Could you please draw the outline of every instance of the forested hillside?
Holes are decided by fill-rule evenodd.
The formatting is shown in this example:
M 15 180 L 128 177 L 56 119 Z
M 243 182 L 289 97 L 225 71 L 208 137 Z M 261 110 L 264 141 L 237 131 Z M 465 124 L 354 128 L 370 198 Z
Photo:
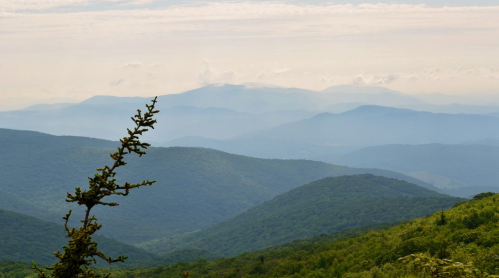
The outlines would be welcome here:
M 72 136 L 56 136 L 44 133 L 32 131 L 8 129 L 0 128 L 0 141 L 3 153 L 8 155 L 21 154 L 25 154 L 31 152 L 53 150 L 64 148 L 83 146 L 90 147 L 109 147 L 113 148 L 118 146 L 118 142 L 111 141 L 86 137 Z M 1 161 L 6 164 L 8 161 Z M 116 138 L 117 141 L 120 138 Z
M 51 264 L 56 261 L 53 252 L 60 250 L 62 251 L 62 247 L 67 244 L 66 232 L 63 226 L 53 223 L 44 221 L 14 212 L 0 209 L 0 261 L 9 261 L 28 262 L 35 261 L 40 264 Z M 135 263 L 142 260 L 151 260 L 157 256 L 137 248 L 112 239 L 97 235 L 93 239 L 99 243 L 99 248 L 109 256 L 115 257 L 125 254 L 129 256 L 128 263 Z
M 367 232 L 360 235 L 354 232 L 343 233 L 347 238 L 333 234 L 329 236 L 322 236 L 309 240 L 296 242 L 234 257 L 222 259 L 212 262 L 202 260 L 192 263 L 181 263 L 149 269 L 131 270 L 120 270 L 115 272 L 115 277 L 175 277 L 184 271 L 189 271 L 192 278 L 203 277 L 340 277 L 358 278 L 379 277 L 385 278 L 398 277 L 416 278 L 421 277 L 431 277 L 432 273 L 427 272 L 425 276 L 420 272 L 426 263 L 435 267 L 440 264 L 440 270 L 447 266 L 457 270 L 461 269 L 461 275 L 445 276 L 437 276 L 433 273 L 434 277 L 489 277 L 485 273 L 498 274 L 497 254 L 499 247 L 499 196 L 495 195 L 481 200 L 474 200 L 459 205 L 443 213 L 437 212 L 430 216 L 406 221 L 392 228 Z M 420 253 L 424 264 L 416 265 L 402 262 L 401 257 Z M 429 257 L 448 259 L 459 263 L 455 265 L 444 261 L 430 261 Z
M 406 220 L 431 214 L 439 210 L 449 208 L 463 199 L 443 195 L 404 181 L 366 174 L 362 175 L 334 177 L 322 179 L 297 188 L 276 197 L 231 219 L 200 231 L 149 242 L 138 246 L 157 253 L 167 253 L 175 250 L 190 249 L 194 248 L 208 251 L 212 253 L 224 256 L 233 256 L 243 252 L 256 250 L 298 239 L 310 238 L 320 234 L 329 234 L 343 230 L 383 223 Z
M 44 209 L 23 198 L 17 196 L 13 194 L 0 189 L 0 208 L 6 210 L 15 211 L 19 213 L 36 217 L 42 219 L 53 221 L 60 221 L 61 217 L 60 213 L 46 209 Z
M 186 265 L 186 262 L 197 261 L 196 264 L 206 264 L 207 260 L 214 262 L 217 258 L 205 251 L 197 250 L 184 250 L 167 254 L 148 261 L 141 261 L 137 264 L 134 264 L 126 270 L 112 270 L 113 277 L 127 275 L 124 277 L 136 277 L 136 275 L 149 275 L 146 277 L 162 277 L 157 274 L 163 271 L 165 266 L 178 262 L 176 266 Z M 293 242 L 268 248 L 264 251 L 273 250 L 278 250 L 286 248 L 299 246 L 305 242 L 328 242 L 333 240 L 342 239 L 363 234 L 369 231 L 382 229 L 393 226 L 395 224 L 383 224 L 379 225 L 371 226 L 350 230 L 347 230 L 329 235 L 323 235 L 305 240 L 294 240 Z M 4 261 L 0 261 L 0 273 L 6 277 L 25 278 L 25 277 L 34 278 L 39 277 L 34 272 L 30 263 Z M 99 273 L 103 272 L 107 273 L 109 270 L 104 268 L 95 270 Z M 162 262 L 151 272 L 151 266 L 148 265 L 152 263 L 154 267 L 158 265 L 158 261 Z M 176 272 L 183 268 L 177 267 Z M 177 277 L 181 274 L 179 271 Z M 128 267 L 131 264 L 127 263 Z M 188 260 L 189 258 L 194 260 Z
M 120 206 L 111 208 L 95 209 L 95 213 L 104 226 L 102 230 L 103 234 L 123 241 L 136 243 L 196 230 L 216 224 L 287 191 L 317 179 L 333 176 L 369 173 L 400 179 L 434 189 L 431 185 L 392 171 L 369 169 L 358 169 L 305 160 L 266 160 L 235 155 L 207 149 L 195 148 L 150 148 L 143 158 L 131 157 L 128 166 L 117 174 L 118 181 L 138 182 L 144 179 L 158 180 L 156 184 L 138 191 L 133 195 L 118 201 Z M 54 213 L 60 217 L 66 213 L 69 206 L 65 201 L 66 192 L 70 192 L 76 187 L 86 187 L 89 183 L 87 177 L 93 176 L 95 169 L 110 163 L 109 153 L 115 149 L 99 147 L 100 145 L 113 146 L 115 142 L 76 137 L 60 137 L 30 132 L 4 130 L 0 151 L 3 155 L 0 164 L 0 189 L 9 193 L 36 206 Z M 81 218 L 82 211 L 76 208 L 73 219 Z M 39 213 L 32 212 L 31 216 L 39 216 Z
M 325 156 L 316 159 L 321 161 L 354 167 L 370 167 L 398 171 L 426 181 L 438 187 L 451 195 L 466 197 L 472 196 L 481 192 L 490 191 L 499 192 L 499 151 L 499 147 L 481 144 L 460 144 L 454 145 L 432 144 L 425 144 L 421 145 L 386 145 L 369 147 L 343 155 Z

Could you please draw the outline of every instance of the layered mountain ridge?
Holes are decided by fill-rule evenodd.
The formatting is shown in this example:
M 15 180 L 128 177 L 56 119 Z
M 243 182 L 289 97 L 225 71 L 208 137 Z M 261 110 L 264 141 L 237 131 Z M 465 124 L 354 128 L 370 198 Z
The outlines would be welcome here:
M 133 156 L 125 158 L 129 165 L 117 171 L 118 182 L 139 182 L 145 179 L 157 180 L 155 185 L 135 190 L 129 197 L 112 199 L 121 205 L 111 208 L 96 208 L 95 212 L 100 222 L 104 224 L 102 231 L 104 235 L 129 243 L 136 243 L 204 228 L 223 221 L 276 196 L 304 184 L 323 177 L 370 173 L 400 179 L 436 190 L 433 186 L 410 177 L 391 171 L 372 169 L 358 169 L 305 160 L 295 160 L 259 159 L 226 153 L 208 149 L 175 147 L 177 148 L 149 148 L 146 155 L 141 157 Z M 19 202 L 24 201 L 51 213 L 43 214 L 34 210 L 18 210 L 33 216 L 45 215 L 44 220 L 57 221 L 61 221 L 59 217 L 55 220 L 51 217 L 55 215 L 64 215 L 69 208 L 74 208 L 74 220 L 82 217 L 82 212 L 73 205 L 65 202 L 66 192 L 71 192 L 76 187 L 84 188 L 88 186 L 88 177 L 93 175 L 96 169 L 110 163 L 109 153 L 114 152 L 113 146 L 116 142 L 77 137 L 52 136 L 35 132 L 6 130 L 0 129 L 0 140 L 5 143 L 0 145 L 0 151 L 4 154 L 0 166 L 0 189 L 17 197 Z M 0 207 L 16 210 L 16 206 L 4 202 Z M 82 146 L 88 143 L 91 147 Z
M 296 188 L 232 218 L 226 221 L 202 230 L 172 237 L 149 242 L 137 245 L 147 250 L 157 253 L 168 253 L 176 250 L 189 249 L 198 249 L 222 256 L 234 256 L 243 252 L 252 251 L 288 242 L 297 239 L 309 238 L 322 234 L 329 234 L 343 230 L 412 219 L 433 213 L 438 210 L 449 208 L 463 199 L 447 196 L 404 181 L 367 174 L 362 175 L 344 176 L 324 178 Z

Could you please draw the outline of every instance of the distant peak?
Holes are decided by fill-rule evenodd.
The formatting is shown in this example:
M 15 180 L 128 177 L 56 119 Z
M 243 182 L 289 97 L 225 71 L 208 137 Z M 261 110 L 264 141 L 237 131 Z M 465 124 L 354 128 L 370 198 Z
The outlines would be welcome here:
M 397 112 L 415 112 L 415 111 L 407 109 L 405 109 L 390 107 L 374 105 L 364 105 L 348 111 L 347 111 L 341 114 L 381 114 Z
M 356 115 L 371 115 L 369 116 L 378 115 L 400 112 L 417 112 L 412 110 L 389 107 L 374 105 L 364 105 L 354 109 L 338 114 L 329 113 L 327 112 L 318 114 L 312 118 L 317 119 L 325 119 L 336 116 L 341 115 L 349 115 L 347 116 Z
M 318 114 L 313 117 L 315 119 L 328 118 L 336 115 L 338 114 L 328 113 L 330 112 L 326 112 Z
M 248 89 L 265 88 L 272 88 L 272 89 L 276 88 L 283 89 L 287 89 L 287 87 L 278 86 L 276 85 L 263 83 L 253 82 L 248 82 L 239 84 L 223 83 L 217 83 L 209 84 L 199 88 L 197 89 L 208 88 L 218 88 L 223 87 L 232 88 L 236 87 Z

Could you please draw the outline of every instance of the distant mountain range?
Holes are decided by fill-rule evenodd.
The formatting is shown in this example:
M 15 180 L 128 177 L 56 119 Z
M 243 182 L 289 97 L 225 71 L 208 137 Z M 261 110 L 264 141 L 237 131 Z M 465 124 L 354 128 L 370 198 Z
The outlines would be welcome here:
M 459 114 L 438 114 L 427 112 L 421 112 L 405 109 L 377 106 L 363 106 L 340 114 L 323 113 L 311 118 L 277 126 L 269 129 L 248 133 L 225 140 L 219 140 L 196 137 L 189 137 L 170 141 L 168 145 L 210 147 L 233 153 L 251 156 L 270 158 L 305 158 L 309 159 L 330 153 L 346 153 L 365 146 L 392 144 L 420 144 L 433 143 L 456 144 L 465 141 L 472 141 L 487 138 L 499 138 L 499 118 L 481 115 Z
M 125 181 L 136 182 L 147 179 L 158 181 L 155 185 L 137 190 L 127 197 L 116 200 L 121 206 L 94 210 L 100 222 L 104 224 L 103 234 L 125 242 L 136 243 L 200 229 L 216 224 L 287 191 L 317 179 L 333 176 L 369 173 L 403 180 L 436 190 L 433 186 L 413 178 L 391 171 L 372 169 L 358 169 L 305 160 L 272 160 L 251 158 L 208 149 L 207 148 L 150 148 L 142 158 L 134 157 L 127 158 L 128 165 L 117 173 L 118 182 Z M 65 200 L 66 192 L 71 192 L 78 186 L 84 188 L 89 185 L 87 177 L 94 175 L 96 169 L 110 163 L 109 153 L 114 151 L 117 142 L 89 138 L 65 136 L 54 136 L 35 132 L 0 129 L 0 152 L 2 156 L 0 163 L 0 190 L 7 192 L 9 197 L 0 196 L 0 208 L 7 208 L 47 220 L 58 222 L 71 206 Z M 75 208 L 73 220 L 81 219 L 82 208 Z M 27 201 L 31 206 L 23 206 Z
M 484 106 L 459 104 L 437 105 L 421 101 L 416 97 L 380 87 L 336 86 L 320 91 L 313 91 L 294 88 L 284 88 L 260 84 L 227 85 L 210 85 L 183 93 L 159 96 L 158 108 L 162 111 L 158 115 L 157 131 L 146 135 L 145 139 L 152 142 L 157 146 L 190 145 L 196 141 L 196 146 L 214 146 L 213 140 L 224 140 L 223 144 L 230 149 L 239 149 L 246 145 L 250 148 L 257 144 L 256 148 L 261 149 L 261 145 L 254 142 L 224 142 L 239 136 L 246 137 L 256 132 L 263 132 L 287 124 L 311 118 L 322 113 L 341 113 L 367 105 L 388 106 L 423 111 L 454 114 L 458 113 L 481 114 L 499 112 L 499 106 Z M 117 140 L 130 124 L 130 117 L 151 98 L 130 97 L 96 96 L 79 103 L 38 104 L 22 110 L 0 112 L 0 128 L 6 128 L 39 131 L 57 135 L 67 135 L 84 136 L 112 140 Z M 308 158 L 302 153 L 331 152 L 345 152 L 353 148 L 326 148 L 314 141 L 293 143 L 288 140 L 275 142 L 285 148 L 299 148 L 301 155 L 292 154 L 285 150 L 270 146 L 277 151 L 266 155 L 258 153 L 241 153 L 262 157 L 285 158 Z M 351 130 L 335 128 L 339 132 L 347 134 Z M 427 143 L 446 143 L 442 141 L 430 141 Z M 478 140 L 487 138 L 472 138 Z
M 343 104 L 358 99 L 357 103 L 383 104 L 388 105 L 421 103 L 419 101 L 397 92 L 378 87 L 361 87 L 343 86 L 330 88 L 323 92 L 317 92 L 293 88 L 265 87 L 249 85 L 211 85 L 179 94 L 164 95 L 158 97 L 158 108 L 163 112 L 158 115 L 157 133 L 145 136 L 159 145 L 171 140 L 187 136 L 200 136 L 209 138 L 224 139 L 249 132 L 266 129 L 275 126 L 311 117 L 322 111 L 341 112 L 357 107 L 358 104 Z M 21 110 L 4 112 L 0 112 L 0 127 L 45 132 L 57 135 L 68 135 L 85 136 L 113 140 L 117 139 L 130 123 L 129 118 L 139 108 L 149 102 L 150 98 L 128 97 L 96 96 L 77 104 L 40 104 Z
M 328 155 L 316 158 L 321 161 L 354 167 L 370 167 L 397 171 L 425 181 L 434 185 L 449 194 L 457 196 L 468 197 L 479 193 L 488 191 L 499 192 L 499 147 L 490 145 L 483 145 L 459 144 L 453 145 L 431 144 L 421 145 L 386 145 L 369 147 L 343 155 Z
M 466 140 L 486 138 L 499 138 L 499 119 L 478 115 L 456 114 L 436 114 L 428 112 L 418 112 L 410 110 L 378 106 L 363 106 L 353 110 L 338 114 L 323 113 L 311 118 L 261 131 L 236 137 L 232 140 L 251 139 L 255 140 L 270 138 L 276 140 L 284 140 L 288 139 L 320 145 L 373 145 L 398 143 L 415 144 L 432 142 L 447 143 L 459 143 Z
M 77 103 L 77 101 L 73 99 L 65 98 L 60 98 L 40 99 L 29 97 L 15 97 L 13 98 L 0 98 L 0 111 L 10 111 L 14 110 L 23 109 L 32 106 L 49 106 L 63 104 L 68 104 Z
M 202 230 L 146 243 L 138 245 L 147 250 L 158 253 L 166 253 L 187 248 L 204 250 L 222 256 L 233 256 L 241 253 L 260 249 L 298 239 L 310 238 L 320 234 L 329 234 L 343 230 L 383 223 L 406 220 L 431 214 L 441 209 L 447 209 L 463 199 L 443 195 L 404 181 L 366 174 L 364 175 L 346 176 L 325 178 L 291 190 L 224 222 Z

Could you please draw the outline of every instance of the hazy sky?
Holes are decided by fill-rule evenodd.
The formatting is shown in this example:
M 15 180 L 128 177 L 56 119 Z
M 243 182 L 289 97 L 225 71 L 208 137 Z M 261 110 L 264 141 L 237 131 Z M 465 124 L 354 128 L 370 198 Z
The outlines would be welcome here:
M 392 1 L 376 4 L 380 1 L 231 1 L 165 1 L 143 0 L 126 1 L 108 0 L 1 0 L 0 5 L 0 99 L 14 97 L 45 98 L 64 97 L 82 100 L 93 95 L 146 96 L 176 93 L 211 83 L 232 83 L 257 82 L 319 90 L 331 86 L 344 84 L 377 85 L 413 94 L 435 92 L 450 94 L 481 93 L 499 93 L 499 3 L 493 7 L 495 0 L 467 1 Z

